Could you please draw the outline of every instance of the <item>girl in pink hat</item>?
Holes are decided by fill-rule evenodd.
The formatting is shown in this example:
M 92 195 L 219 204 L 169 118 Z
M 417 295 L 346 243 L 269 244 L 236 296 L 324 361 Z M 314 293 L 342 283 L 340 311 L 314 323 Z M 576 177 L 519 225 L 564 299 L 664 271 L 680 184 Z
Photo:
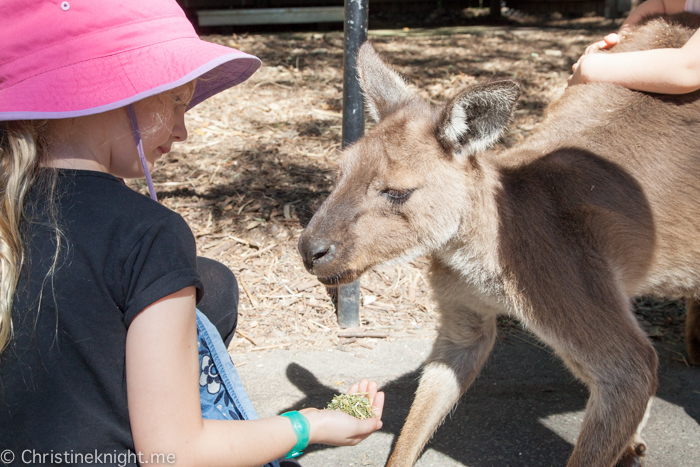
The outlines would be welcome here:
M 258 420 L 225 349 L 235 328 L 238 288 L 232 273 L 222 264 L 196 257 L 195 239 L 182 217 L 157 203 L 149 172 L 158 158 L 187 137 L 184 112 L 207 98 L 247 79 L 261 65 L 257 57 L 200 40 L 175 0 L 142 0 L 134 3 L 117 0 L 6 0 L 3 4 L 3 25 L 0 31 L 0 326 L 0 462 L 7 464 L 159 464 L 243 466 L 279 465 L 275 458 L 296 456 L 310 443 L 353 446 L 379 428 L 384 397 L 375 383 L 364 380 L 350 390 L 369 393 L 377 418 L 358 420 L 344 413 L 310 408 Z M 146 176 L 152 200 L 129 189 L 120 179 Z

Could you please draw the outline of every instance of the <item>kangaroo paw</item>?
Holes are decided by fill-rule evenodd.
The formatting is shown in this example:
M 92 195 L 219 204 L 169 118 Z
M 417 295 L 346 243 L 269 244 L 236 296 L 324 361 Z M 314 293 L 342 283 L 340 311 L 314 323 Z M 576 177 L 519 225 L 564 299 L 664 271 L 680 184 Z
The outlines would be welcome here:
M 625 452 L 615 465 L 615 467 L 644 467 L 644 460 L 646 453 L 647 449 L 646 444 L 642 443 L 638 443 L 632 446 L 629 446 Z

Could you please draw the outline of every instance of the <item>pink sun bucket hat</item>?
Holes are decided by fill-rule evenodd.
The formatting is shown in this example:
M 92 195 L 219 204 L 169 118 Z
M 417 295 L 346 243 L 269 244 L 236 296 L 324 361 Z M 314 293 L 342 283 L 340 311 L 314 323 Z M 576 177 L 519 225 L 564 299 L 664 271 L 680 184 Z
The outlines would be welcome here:
M 244 81 L 258 69 L 261 63 L 258 58 L 240 51 L 201 40 L 175 0 L 3 0 L 2 5 L 2 26 L 0 30 L 0 120 L 68 118 L 93 114 L 111 110 L 176 87 L 199 77 L 189 109 L 211 96 Z

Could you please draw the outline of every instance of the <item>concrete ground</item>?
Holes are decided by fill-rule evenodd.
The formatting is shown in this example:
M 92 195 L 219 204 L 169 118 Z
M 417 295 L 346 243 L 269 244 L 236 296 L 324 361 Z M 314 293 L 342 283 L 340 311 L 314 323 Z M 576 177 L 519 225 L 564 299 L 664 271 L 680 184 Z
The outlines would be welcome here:
M 437 431 L 416 465 L 420 467 L 485 466 L 503 467 L 512 466 L 544 467 L 565 465 L 579 430 L 587 397 L 587 389 L 577 382 L 552 353 L 524 333 L 521 338 L 508 337 L 507 342 L 499 340 L 484 371 L 461 400 L 454 412 Z M 308 406 L 323 407 L 337 393 L 344 392 L 353 383 L 364 377 L 376 380 L 386 395 L 383 429 L 355 447 L 311 446 L 299 460 L 306 467 L 357 466 L 384 466 L 410 407 L 416 389 L 420 366 L 429 353 L 432 341 L 424 338 L 370 342 L 374 349 L 352 348 L 350 352 L 334 349 L 327 351 L 296 351 L 279 349 L 232 355 L 260 417 L 269 416 Z M 700 467 L 700 368 L 687 366 L 681 361 L 678 348 L 659 348 L 661 364 L 658 395 L 648 424 L 643 434 L 649 446 L 647 467 Z

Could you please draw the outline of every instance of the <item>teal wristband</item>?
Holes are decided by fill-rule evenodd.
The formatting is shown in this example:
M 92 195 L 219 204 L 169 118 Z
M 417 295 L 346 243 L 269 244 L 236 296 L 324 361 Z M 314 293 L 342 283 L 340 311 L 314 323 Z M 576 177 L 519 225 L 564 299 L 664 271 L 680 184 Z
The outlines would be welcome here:
M 281 414 L 281 416 L 288 418 L 291 422 L 293 430 L 297 438 L 297 443 L 289 452 L 286 456 L 286 459 L 294 458 L 302 454 L 304 449 L 308 446 L 310 434 L 310 424 L 307 418 L 297 411 L 292 411 Z

